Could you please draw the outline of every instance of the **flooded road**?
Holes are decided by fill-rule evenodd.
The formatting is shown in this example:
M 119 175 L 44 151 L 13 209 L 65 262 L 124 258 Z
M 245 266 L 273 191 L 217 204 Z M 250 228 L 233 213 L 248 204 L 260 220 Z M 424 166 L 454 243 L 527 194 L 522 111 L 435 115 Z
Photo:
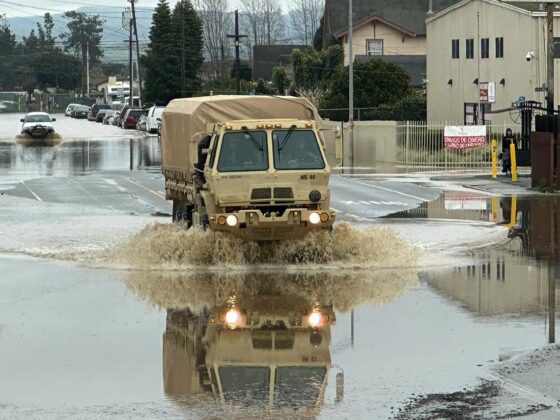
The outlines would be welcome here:
M 371 228 L 388 228 L 423 251 L 421 260 L 414 262 L 409 250 L 393 259 L 376 251 L 366 254 L 381 260 L 372 266 L 356 259 L 350 266 L 328 259 L 315 264 L 281 259 L 265 266 L 235 259 L 225 265 L 207 264 L 172 270 L 138 264 L 109 269 L 84 257 L 104 249 L 115 253 L 129 237 L 155 222 L 165 225 L 170 205 L 163 199 L 157 139 L 123 131 L 86 135 L 104 128 L 89 122 L 59 119 L 61 128 L 83 136 L 52 147 L 26 147 L 8 139 L 0 140 L 0 338 L 0 418 L 82 419 L 127 418 L 488 418 L 530 415 L 534 418 L 558 418 L 560 411 L 557 313 L 560 297 L 558 276 L 560 200 L 549 196 L 500 196 L 428 182 L 425 176 L 403 180 L 332 177 L 331 192 L 341 220 L 361 234 Z M 367 238 L 352 235 L 354 245 L 391 249 L 388 235 L 375 243 L 375 229 Z M 193 245 L 182 239 L 156 256 L 174 259 Z M 136 244 L 148 250 L 150 241 Z

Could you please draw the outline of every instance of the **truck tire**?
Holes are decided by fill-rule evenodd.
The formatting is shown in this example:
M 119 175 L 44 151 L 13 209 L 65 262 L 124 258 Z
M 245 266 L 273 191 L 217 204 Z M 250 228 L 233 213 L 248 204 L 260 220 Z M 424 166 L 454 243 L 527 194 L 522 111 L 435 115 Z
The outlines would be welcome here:
M 173 222 L 186 222 L 189 229 L 192 225 L 192 206 L 189 206 L 186 202 L 178 200 L 173 200 L 173 205 L 172 216 Z

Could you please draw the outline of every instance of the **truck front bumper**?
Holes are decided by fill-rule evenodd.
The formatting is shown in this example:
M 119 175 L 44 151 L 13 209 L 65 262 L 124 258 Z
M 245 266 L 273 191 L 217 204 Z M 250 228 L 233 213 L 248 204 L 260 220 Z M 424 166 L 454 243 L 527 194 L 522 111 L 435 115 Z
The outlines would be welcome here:
M 209 217 L 210 228 L 215 231 L 227 231 L 245 240 L 268 241 L 294 239 L 301 238 L 311 231 L 324 230 L 330 230 L 335 220 L 335 212 L 331 210 L 309 210 L 304 208 L 286 209 L 282 216 L 274 213 L 264 214 L 259 209 L 243 210 L 237 212 L 216 214 Z

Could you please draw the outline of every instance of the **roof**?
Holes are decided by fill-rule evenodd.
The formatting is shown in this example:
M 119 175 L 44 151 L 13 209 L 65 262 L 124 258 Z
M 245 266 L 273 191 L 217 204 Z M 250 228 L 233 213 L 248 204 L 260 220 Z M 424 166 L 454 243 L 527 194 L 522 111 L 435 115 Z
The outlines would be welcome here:
M 518 2 L 508 3 L 507 0 L 502 1 L 500 0 L 475 0 L 473 1 L 481 1 L 487 3 L 493 4 L 496 6 L 512 10 L 521 13 L 529 15 L 533 12 L 537 12 L 541 11 L 539 4 L 535 3 L 527 2 Z M 434 15 L 428 17 L 426 23 L 430 22 L 439 18 L 458 9 L 467 4 L 473 0 L 461 0 L 457 2 L 453 5 L 445 9 L 438 12 Z
M 273 68 L 276 66 L 286 66 L 291 64 L 291 54 L 294 49 L 302 49 L 310 47 L 306 45 L 255 45 L 253 48 L 253 80 L 257 80 L 261 79 L 266 80 L 271 80 Z
M 428 15 L 429 5 L 429 0 L 354 0 L 353 5 L 353 19 L 357 24 L 373 16 L 415 35 L 425 35 L 426 31 L 425 26 L 425 20 L 431 15 Z M 326 0 L 325 5 L 325 33 L 333 35 L 348 29 L 348 4 L 346 1 L 334 0 Z M 433 6 L 432 10 L 435 14 L 459 2 L 461 0 L 433 0 Z
M 410 78 L 410 84 L 413 86 L 421 86 L 424 82 L 423 80 L 426 74 L 426 55 L 390 55 L 378 56 L 356 55 L 355 60 L 362 62 L 366 62 L 372 59 L 380 59 L 392 63 L 401 67 L 406 71 Z

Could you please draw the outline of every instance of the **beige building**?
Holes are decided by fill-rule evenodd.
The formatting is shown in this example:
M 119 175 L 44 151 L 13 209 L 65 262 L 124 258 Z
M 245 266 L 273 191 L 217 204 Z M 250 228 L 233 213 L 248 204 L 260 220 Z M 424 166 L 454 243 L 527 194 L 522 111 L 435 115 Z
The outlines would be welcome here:
M 363 61 L 378 58 L 401 66 L 409 75 L 413 85 L 422 85 L 426 76 L 426 29 L 425 22 L 426 18 L 454 4 L 460 0 L 355 0 L 353 4 L 353 35 L 352 47 L 354 60 Z M 325 4 L 323 42 L 325 47 L 328 43 L 341 41 L 344 48 L 345 64 L 349 64 L 348 23 L 348 2 L 338 0 L 326 0 Z
M 544 92 L 536 92 L 535 88 L 541 88 L 546 81 L 546 15 L 537 3 L 505 3 L 495 0 L 464 0 L 426 19 L 427 37 L 427 75 L 428 119 L 432 121 L 451 121 L 469 124 L 474 123 L 511 122 L 509 112 L 489 114 L 489 112 L 508 108 L 521 97 L 545 103 Z M 559 32 L 560 14 L 555 13 L 555 36 Z M 556 82 L 555 96 L 559 95 L 559 86 Z M 555 72 L 559 70 L 556 63 Z

